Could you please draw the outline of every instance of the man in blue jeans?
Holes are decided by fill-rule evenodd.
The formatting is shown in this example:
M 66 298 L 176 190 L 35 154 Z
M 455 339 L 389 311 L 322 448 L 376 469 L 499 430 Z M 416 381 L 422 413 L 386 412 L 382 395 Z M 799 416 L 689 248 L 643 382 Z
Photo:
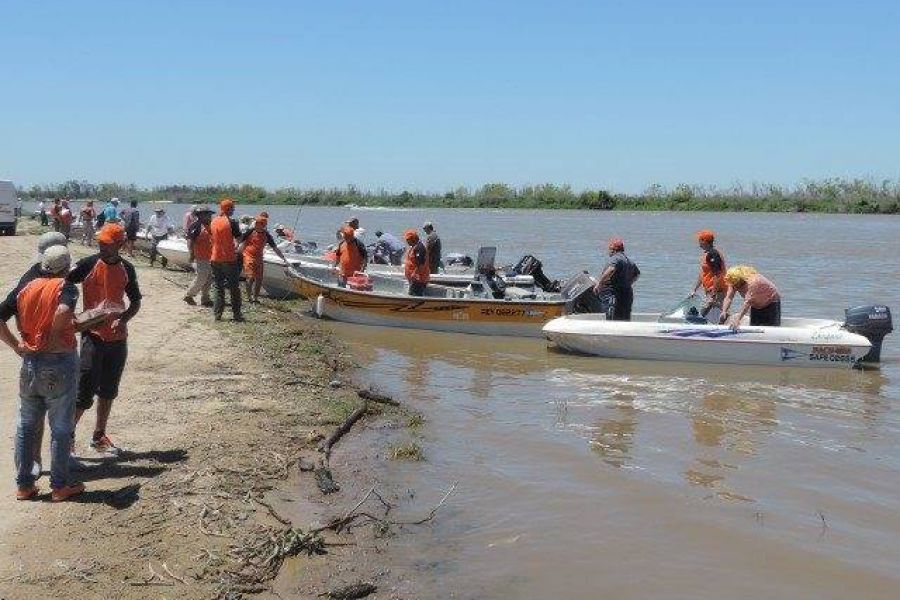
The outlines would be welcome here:
M 36 430 L 47 414 L 51 431 L 51 500 L 57 503 L 84 492 L 84 484 L 70 481 L 69 464 L 69 450 L 74 424 L 78 359 L 76 350 L 74 309 L 78 298 L 77 287 L 65 280 L 71 260 L 68 249 L 62 246 L 54 246 L 43 252 L 40 272 L 30 278 L 24 278 L 0 305 L 0 339 L 23 359 L 20 375 L 20 399 L 18 425 L 15 440 L 17 500 L 30 500 L 38 495 L 32 464 Z M 16 315 L 21 341 L 10 331 L 6 321 Z

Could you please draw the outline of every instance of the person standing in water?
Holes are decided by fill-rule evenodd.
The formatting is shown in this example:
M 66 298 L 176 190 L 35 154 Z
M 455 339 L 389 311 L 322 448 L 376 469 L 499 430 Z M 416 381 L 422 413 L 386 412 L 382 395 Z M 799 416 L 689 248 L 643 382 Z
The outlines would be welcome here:
M 608 251 L 609 259 L 594 288 L 594 292 L 600 301 L 600 307 L 602 311 L 606 312 L 608 320 L 630 321 L 634 296 L 633 291 L 633 286 L 640 276 L 640 268 L 625 255 L 624 241 L 618 237 L 613 237 L 608 242 Z
M 408 246 L 406 254 L 404 272 L 409 285 L 407 293 L 411 296 L 424 296 L 431 275 L 427 249 L 415 230 L 409 229 L 403 234 Z
M 434 274 L 438 273 L 441 265 L 442 251 L 441 239 L 435 231 L 432 221 L 426 221 L 423 226 L 423 230 L 426 234 L 425 244 L 428 255 L 430 273 Z
M 724 258 L 719 250 L 714 247 L 715 233 L 709 230 L 703 230 L 697 233 L 698 244 L 701 250 L 699 275 L 689 296 L 694 297 L 699 289 L 703 288 L 705 295 L 700 312 L 701 316 L 706 317 L 713 308 L 717 307 L 721 309 L 728 285 L 725 280 L 726 267 Z
M 338 269 L 338 285 L 342 287 L 346 286 L 348 278 L 352 277 L 357 271 L 364 272 L 366 268 L 368 257 L 366 248 L 355 235 L 355 231 L 350 225 L 344 225 L 338 232 L 342 239 L 335 249 L 335 256 L 333 266 Z

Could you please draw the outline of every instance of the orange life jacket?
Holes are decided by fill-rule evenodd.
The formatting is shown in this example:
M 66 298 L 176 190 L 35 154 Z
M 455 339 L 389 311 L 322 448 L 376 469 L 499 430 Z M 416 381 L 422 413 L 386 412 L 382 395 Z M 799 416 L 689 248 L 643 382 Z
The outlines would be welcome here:
M 360 271 L 363 265 L 363 259 L 357 241 L 351 241 L 343 240 L 335 251 L 339 261 L 341 276 L 345 278 L 351 277 L 355 272 Z
M 127 271 L 121 261 L 113 264 L 109 264 L 99 258 L 82 283 L 83 299 L 83 306 L 86 311 L 104 304 L 125 307 L 125 289 L 129 282 Z M 112 319 L 108 319 L 101 324 L 91 329 L 91 333 L 105 341 L 115 341 L 127 339 L 127 329 L 123 324 L 118 331 L 114 331 L 111 326 Z
M 422 283 L 428 283 L 430 280 L 430 268 L 427 249 L 423 242 L 419 241 L 413 246 L 411 246 L 407 249 L 405 261 L 405 276 L 408 281 Z M 416 253 L 421 249 L 425 254 L 425 259 L 421 265 L 417 264 L 416 259 Z
M 727 283 L 725 280 L 726 266 L 724 256 L 721 251 L 717 249 L 721 259 L 721 268 L 719 272 L 715 273 L 708 261 L 708 254 L 704 251 L 700 257 L 700 278 L 703 288 L 708 292 L 719 291 L 724 292 L 727 288 Z
M 212 238 L 212 247 L 210 260 L 214 262 L 234 262 L 236 259 L 236 252 L 230 217 L 220 214 L 212 220 L 210 229 Z
M 209 261 L 212 253 L 212 234 L 209 225 L 201 224 L 199 233 L 193 241 L 193 246 L 194 256 L 196 260 Z
M 265 230 L 261 231 L 254 228 L 245 240 L 244 251 L 245 255 L 249 254 L 257 258 L 261 259 L 264 253 L 267 238 Z
M 22 338 L 22 344 L 29 352 L 40 352 L 46 349 L 50 341 L 50 334 L 55 315 L 58 308 L 62 288 L 65 283 L 65 278 L 46 278 L 40 277 L 33 280 L 22 289 L 17 296 L 17 322 Z M 63 349 L 75 350 L 76 346 L 74 320 L 72 318 L 61 333 L 60 340 Z

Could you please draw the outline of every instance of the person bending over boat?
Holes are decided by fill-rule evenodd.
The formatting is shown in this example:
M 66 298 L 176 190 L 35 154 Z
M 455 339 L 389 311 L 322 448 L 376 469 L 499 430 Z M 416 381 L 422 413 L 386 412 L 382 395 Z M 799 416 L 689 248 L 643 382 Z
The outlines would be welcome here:
M 419 238 L 418 233 L 414 230 L 410 229 L 404 233 L 404 237 L 407 243 L 408 247 L 405 260 L 405 277 L 409 283 L 408 294 L 411 296 L 424 296 L 427 285 L 430 279 L 430 268 L 426 246 Z
M 702 251 L 700 258 L 700 269 L 698 277 L 690 295 L 694 297 L 700 287 L 704 289 L 705 297 L 700 310 L 701 316 L 706 317 L 711 310 L 715 307 L 721 308 L 728 287 L 725 279 L 726 267 L 724 259 L 720 251 L 714 247 L 715 235 L 711 230 L 703 230 L 697 233 L 698 244 Z
M 609 259 L 594 288 L 594 292 L 599 300 L 601 311 L 606 313 L 608 320 L 630 321 L 633 302 L 633 284 L 639 279 L 641 269 L 624 254 L 624 242 L 621 238 L 613 237 L 608 241 L 608 249 Z
M 745 315 L 749 312 L 750 316 L 750 326 L 781 326 L 781 302 L 779 291 L 772 282 L 760 274 L 752 266 L 740 265 L 727 270 L 725 277 L 728 286 L 723 305 L 720 323 L 727 323 L 736 330 Z M 736 292 L 742 296 L 744 302 L 741 309 L 733 318 L 728 319 L 728 311 L 731 306 Z
M 347 279 L 359 271 L 364 272 L 368 257 L 366 247 L 355 235 L 355 231 L 350 225 L 344 225 L 339 232 L 342 238 L 335 250 L 335 256 L 333 265 L 338 271 L 338 286 L 346 287 Z
M 379 230 L 375 232 L 376 240 L 373 255 L 373 262 L 380 262 L 380 264 L 401 265 L 405 246 L 401 241 L 390 233 L 386 233 Z M 380 257 L 380 261 L 375 259 Z
M 273 251 L 287 266 L 287 261 L 284 255 L 267 229 L 268 219 L 262 213 L 256 219 L 253 228 L 242 236 L 244 274 L 246 282 L 246 289 L 249 303 L 257 303 L 262 284 L 264 264 L 264 251 L 267 243 Z

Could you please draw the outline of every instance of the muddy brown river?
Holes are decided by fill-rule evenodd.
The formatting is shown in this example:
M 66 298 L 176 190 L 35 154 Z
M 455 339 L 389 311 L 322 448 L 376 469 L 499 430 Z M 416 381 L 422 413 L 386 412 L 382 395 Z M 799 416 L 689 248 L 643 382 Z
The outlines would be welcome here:
M 390 463 L 382 477 L 434 497 L 456 480 L 461 482 L 445 510 L 427 531 L 395 539 L 435 597 L 544 599 L 647 598 L 897 598 L 900 594 L 900 331 L 887 339 L 880 371 L 813 370 L 626 361 L 570 356 L 548 350 L 544 341 L 480 337 L 332 324 L 357 352 L 366 378 L 423 413 L 428 423 L 420 431 L 425 463 Z M 513 262 L 527 252 L 539 257 L 552 277 L 589 269 L 596 274 L 602 261 L 597 247 L 613 234 L 625 237 L 627 253 L 640 265 L 643 274 L 636 288 L 635 310 L 661 310 L 678 302 L 693 285 L 698 257 L 693 233 L 702 228 L 714 228 L 729 263 L 750 262 L 781 287 L 784 315 L 841 318 L 845 306 L 884 302 L 900 313 L 900 218 L 788 214 L 621 213 L 516 211 L 303 209 L 300 229 L 323 242 L 352 211 L 371 235 L 378 228 L 400 235 L 403 229 L 433 219 L 447 251 L 474 253 L 479 243 L 497 244 L 501 262 Z M 295 212 L 273 208 L 274 218 L 292 224 Z
M 543 341 L 494 338 L 332 324 L 359 354 L 365 377 L 420 410 L 428 421 L 421 433 L 426 462 L 390 464 L 384 476 L 396 485 L 434 491 L 461 482 L 444 514 L 426 534 L 399 536 L 394 544 L 408 545 L 409 566 L 441 597 L 546 599 L 551 598 L 897 598 L 900 580 L 900 332 L 888 338 L 880 371 L 809 370 L 608 360 L 550 352 Z M 513 262 L 526 252 L 541 258 L 548 273 L 558 277 L 586 268 L 596 273 L 601 260 L 597 247 L 610 235 L 621 235 L 643 274 L 636 290 L 636 310 L 661 310 L 676 303 L 692 286 L 698 256 L 692 233 L 708 226 L 716 231 L 729 263 L 752 263 L 781 287 L 785 315 L 840 318 L 848 305 L 881 302 L 900 310 L 900 219 L 893 217 L 749 214 L 717 214 L 303 209 L 301 231 L 330 232 L 353 211 L 371 233 L 380 228 L 397 234 L 428 219 L 435 221 L 446 251 L 474 252 L 480 241 L 498 245 L 501 261 Z

